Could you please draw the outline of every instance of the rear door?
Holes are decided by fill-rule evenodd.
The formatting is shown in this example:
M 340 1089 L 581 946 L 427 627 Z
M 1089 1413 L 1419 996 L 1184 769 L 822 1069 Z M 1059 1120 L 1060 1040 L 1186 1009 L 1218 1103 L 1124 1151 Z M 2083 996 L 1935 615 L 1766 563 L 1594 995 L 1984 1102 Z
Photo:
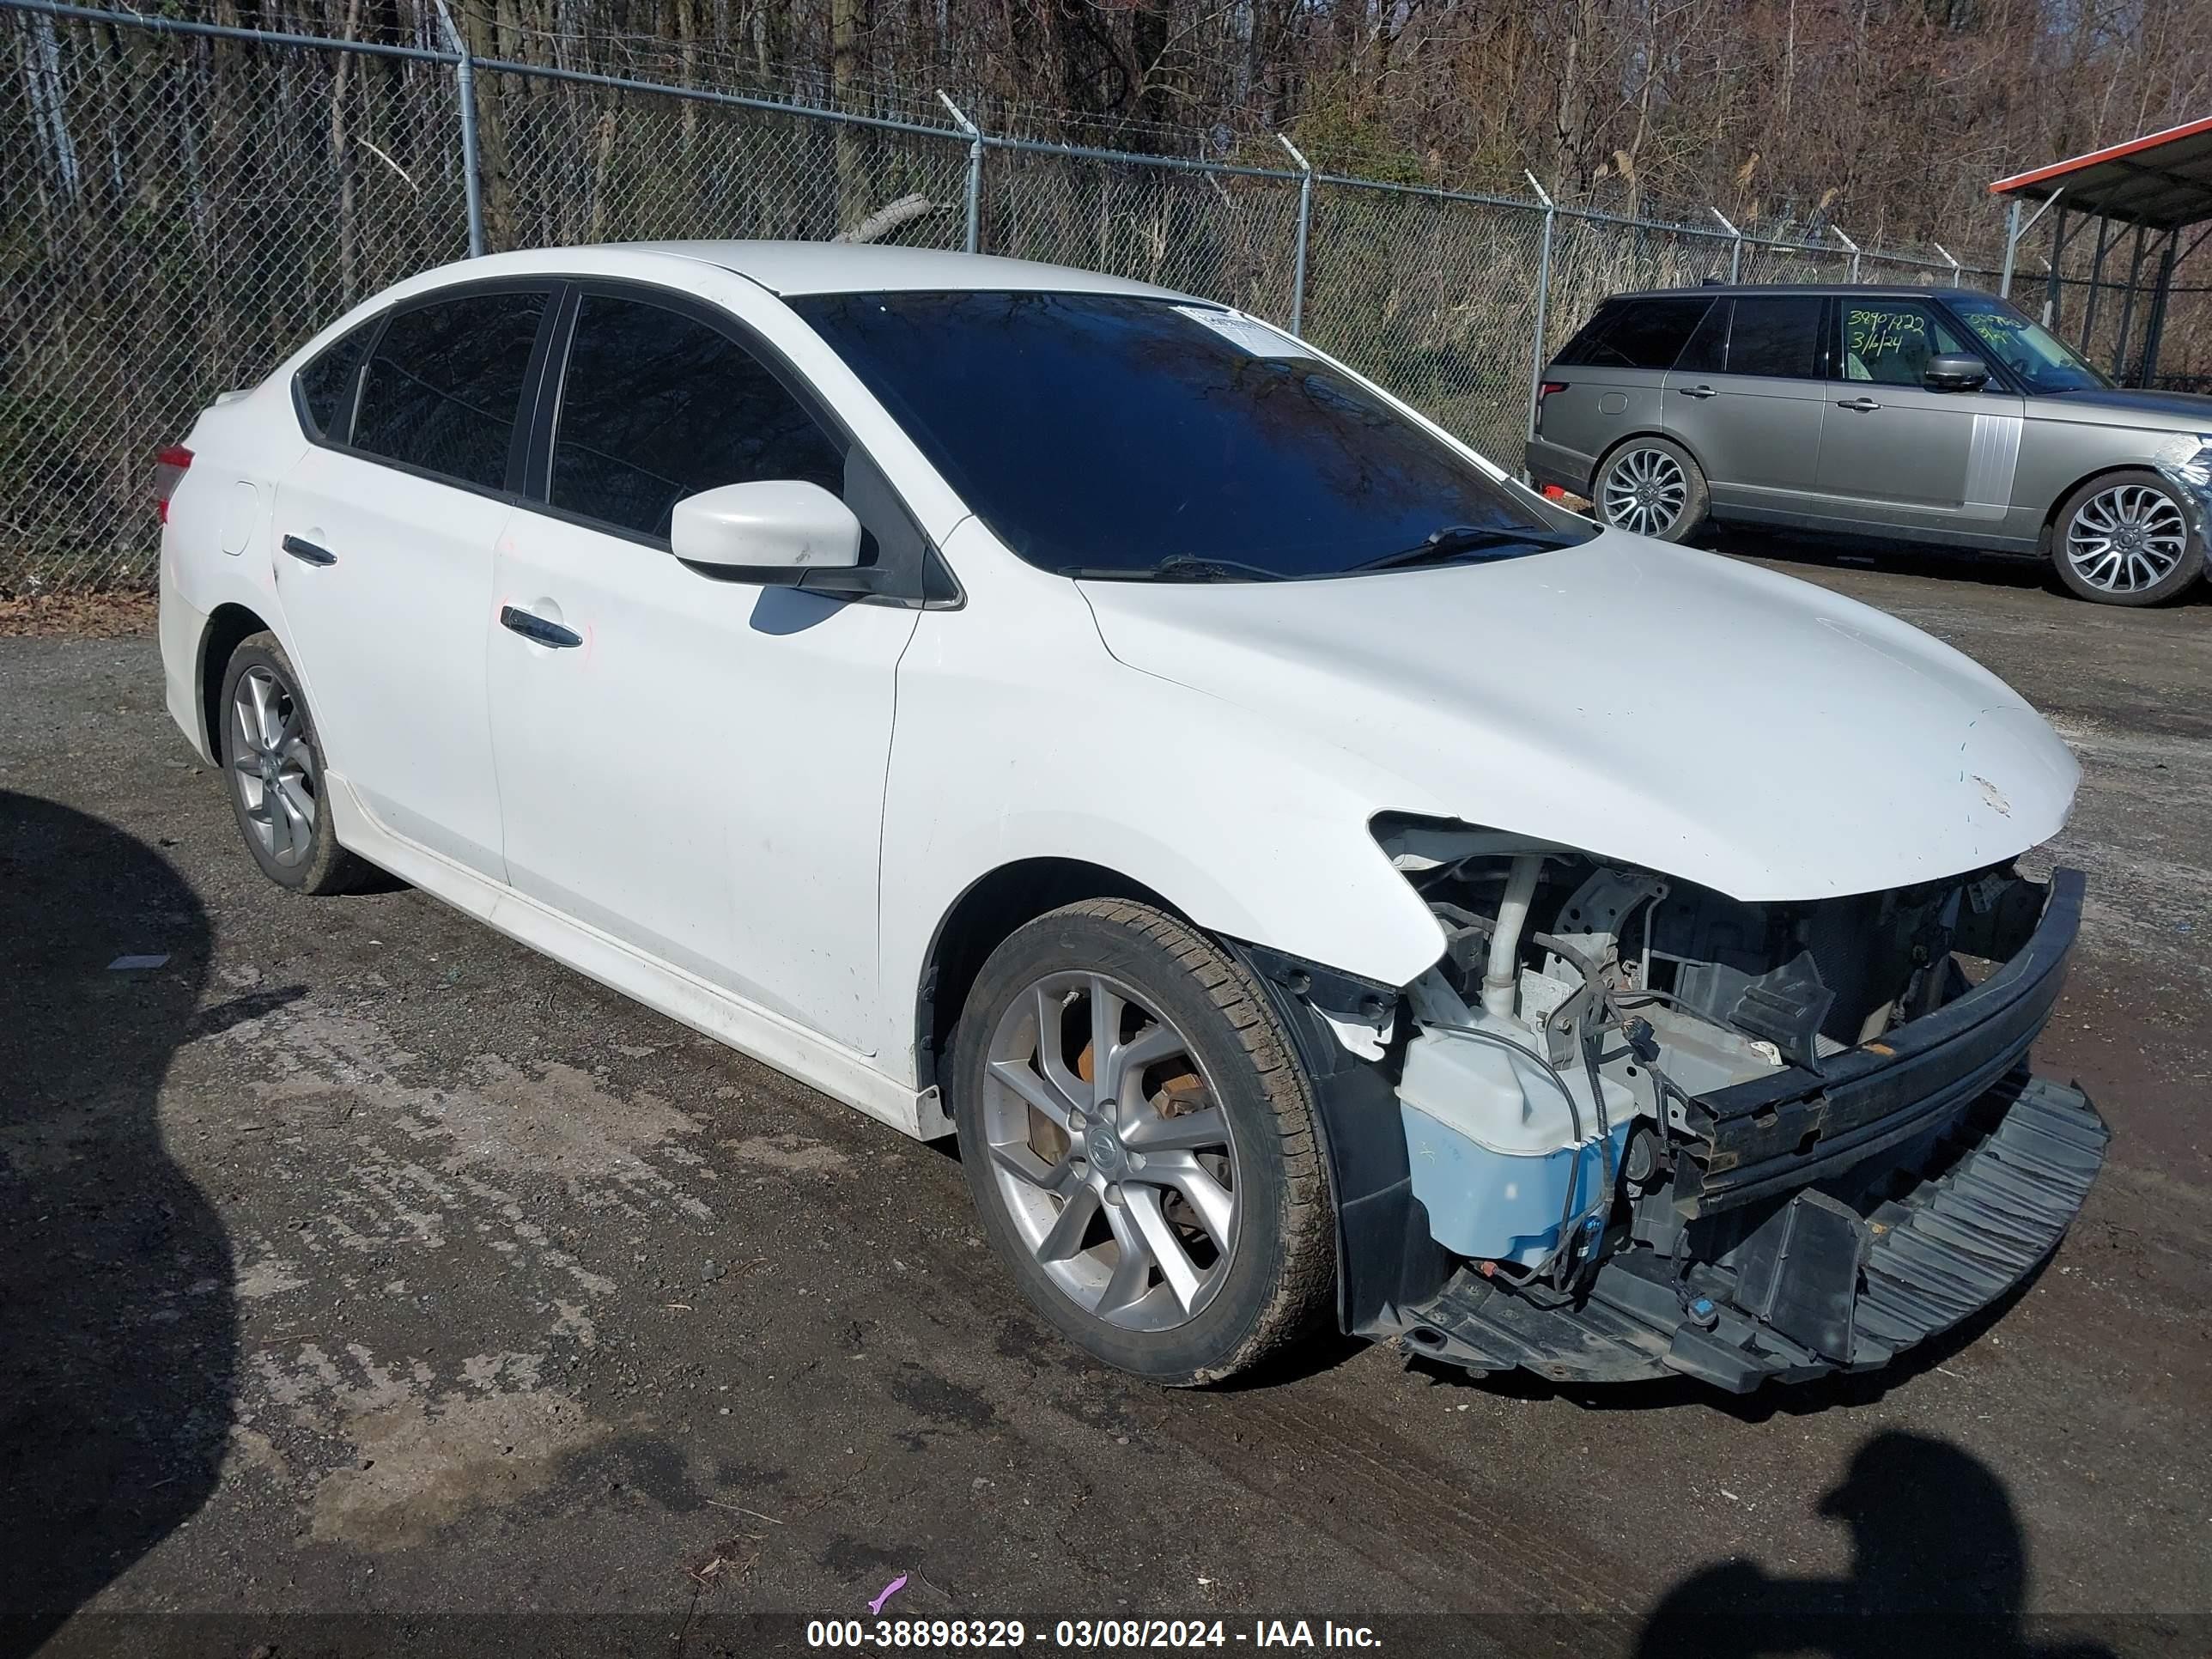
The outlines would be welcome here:
M 1830 404 L 1820 444 L 1818 482 L 1833 514 L 1869 528 L 1971 533 L 1978 525 L 1997 530 L 2005 516 L 2020 447 L 2025 400 L 1993 380 L 1978 392 L 1935 392 L 1922 384 L 1925 363 L 1935 354 L 1986 356 L 1982 347 L 1930 300 L 1877 295 L 1842 299 L 1838 307 L 1834 374 L 1826 386 Z
M 1822 299 L 1818 295 L 1752 295 L 1722 300 L 1694 335 L 1664 381 L 1665 425 L 1706 471 L 1712 500 L 1722 507 L 1804 511 L 1815 484 L 1825 406 L 1822 372 Z
M 1692 295 L 1610 300 L 1569 343 L 1551 366 L 1539 403 L 1536 438 L 1573 456 L 1586 471 L 1616 441 L 1634 432 L 1659 430 L 1664 376 L 1712 303 L 1709 296 Z
M 356 383 L 349 368 L 340 387 L 302 386 L 315 441 L 278 485 L 271 554 L 283 611 L 331 768 L 390 830 L 495 878 L 503 878 L 499 805 L 486 704 L 485 633 L 492 595 L 493 547 L 512 510 L 509 477 L 518 465 L 519 410 L 550 316 L 550 286 L 540 284 L 472 285 L 402 305 L 386 321 Z

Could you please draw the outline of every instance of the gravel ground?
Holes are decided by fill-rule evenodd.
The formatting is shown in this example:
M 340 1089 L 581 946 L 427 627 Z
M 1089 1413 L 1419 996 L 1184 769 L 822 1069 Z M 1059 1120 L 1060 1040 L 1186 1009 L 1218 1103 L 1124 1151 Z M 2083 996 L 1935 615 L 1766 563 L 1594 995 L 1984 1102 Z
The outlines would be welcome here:
M 803 1648 L 805 1619 L 860 1617 L 902 1575 L 884 1617 L 1025 1620 L 1032 1650 L 1065 1618 L 1221 1619 L 1227 1649 L 1265 1645 L 1266 1620 L 1350 1623 L 1395 1652 L 2203 1651 L 2212 1648 L 2212 1161 L 2203 1118 L 2212 1036 L 2212 602 L 2136 615 L 2065 601 L 2008 567 L 1946 560 L 1867 568 L 1808 553 L 1787 568 L 1880 605 L 1984 659 L 2047 711 L 2087 767 L 2076 817 L 2057 851 L 2092 878 L 2085 942 L 2038 1064 L 2088 1089 L 2116 1130 L 2109 1168 L 2055 1261 L 2012 1306 L 1890 1375 L 1730 1400 L 1685 1383 L 1576 1397 L 1521 1378 L 1474 1383 L 1382 1349 L 1318 1351 L 1297 1374 L 1228 1392 L 1161 1393 L 1087 1365 L 1024 1313 L 975 1232 L 957 1166 L 402 889 L 344 900 L 295 901 L 255 874 L 219 790 L 167 721 L 151 639 L 0 639 L 0 1652 L 751 1652 Z M 166 954 L 161 968 L 110 969 L 123 953 Z

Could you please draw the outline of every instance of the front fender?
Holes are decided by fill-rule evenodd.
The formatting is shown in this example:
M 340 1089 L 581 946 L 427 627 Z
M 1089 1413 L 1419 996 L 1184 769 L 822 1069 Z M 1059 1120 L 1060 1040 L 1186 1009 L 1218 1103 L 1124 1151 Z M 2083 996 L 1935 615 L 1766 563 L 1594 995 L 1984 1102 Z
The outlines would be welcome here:
M 1124 666 L 1107 653 L 1073 585 L 1041 575 L 1020 603 L 1019 627 L 978 613 L 1009 603 L 1003 587 L 963 611 L 927 613 L 901 665 L 897 725 L 887 784 L 883 864 L 883 981 L 886 1012 L 913 1006 L 939 927 L 964 892 L 996 869 L 1030 859 L 1074 860 L 1101 866 L 1159 894 L 1199 927 L 1395 987 L 1416 978 L 1443 951 L 1443 934 L 1432 915 L 1374 840 L 1369 822 L 1379 809 L 1422 810 L 1389 775 L 1322 738 L 1301 743 L 1296 732 L 1206 694 Z M 879 1054 L 911 1054 L 912 1030 L 887 1028 Z

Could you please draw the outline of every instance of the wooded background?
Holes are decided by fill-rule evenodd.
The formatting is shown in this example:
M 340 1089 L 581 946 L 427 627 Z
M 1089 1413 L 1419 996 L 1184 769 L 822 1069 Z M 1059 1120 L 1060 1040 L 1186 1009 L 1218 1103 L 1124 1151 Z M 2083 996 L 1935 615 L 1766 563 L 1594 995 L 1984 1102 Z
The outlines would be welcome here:
M 1164 153 L 1281 161 L 1268 134 L 1288 132 L 1319 167 L 1453 188 L 1522 190 L 1525 167 L 1558 198 L 1661 218 L 1717 207 L 1743 228 L 1795 233 L 1833 221 L 1862 242 L 1949 241 L 1976 224 L 1982 252 L 2000 234 L 1984 188 L 1992 179 L 2212 111 L 2212 26 L 2200 0 L 455 0 L 479 55 L 571 67 L 611 68 L 878 113 L 937 117 L 933 89 L 946 88 L 991 130 Z M 423 0 L 324 0 L 309 5 L 192 0 L 163 10 L 258 26 L 398 40 L 429 37 Z
M 1724 4 L 1718 0 L 1403 0 L 1390 9 L 1341 0 L 448 0 L 475 63 L 476 167 L 486 249 L 683 236 L 860 236 L 957 248 L 969 231 L 969 144 L 937 96 L 941 88 L 990 135 L 974 219 L 981 250 L 1118 272 L 1239 305 L 1307 334 L 1509 466 L 1517 464 L 1533 368 L 1608 293 L 1737 273 L 1746 281 L 1952 281 L 1937 241 L 1994 288 L 2003 232 L 1990 179 L 2212 108 L 2212 34 L 2180 0 Z M 459 65 L 433 0 L 171 0 L 132 19 L 0 0 L 0 62 L 17 92 L 0 101 L 0 594 L 147 582 L 154 571 L 149 459 L 221 391 L 254 383 L 317 330 L 389 283 L 470 251 Z M 2160 367 L 2169 375 L 2212 372 L 2212 252 L 2183 261 Z M 2124 241 L 2107 258 L 2089 347 L 2100 367 L 2126 371 L 2150 312 L 2120 294 L 2138 262 Z M 2057 294 L 2069 338 L 2087 319 L 2094 235 L 2069 240 Z M 2014 295 L 2033 312 L 2047 298 L 2048 226 L 2024 247 Z M 1276 137 L 1291 136 L 1322 176 L 1303 181 Z M 1524 173 L 1559 203 L 1547 216 Z

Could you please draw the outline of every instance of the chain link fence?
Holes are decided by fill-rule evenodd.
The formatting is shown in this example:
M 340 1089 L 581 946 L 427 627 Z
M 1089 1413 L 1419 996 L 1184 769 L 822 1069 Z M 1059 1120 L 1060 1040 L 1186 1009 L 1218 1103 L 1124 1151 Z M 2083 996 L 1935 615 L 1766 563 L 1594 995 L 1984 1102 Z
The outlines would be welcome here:
M 1298 232 L 1298 187 L 1295 179 L 1259 171 L 1063 150 L 1018 140 L 992 149 L 984 169 L 978 244 L 982 252 L 1100 270 L 1217 299 L 1279 322 L 1291 316 Z
M 958 247 L 962 243 L 966 146 L 957 135 L 888 122 L 834 120 L 754 100 L 520 66 L 477 65 L 481 97 L 478 128 L 486 243 L 495 248 L 704 237 L 830 239 L 860 230 L 872 216 L 896 208 L 888 239 L 910 246 Z
M 5 17 L 10 67 L 23 95 L 0 100 L 0 594 L 147 582 L 156 547 L 149 483 L 151 457 L 221 391 L 246 385 L 356 299 L 422 268 L 460 257 L 467 250 L 454 77 L 435 61 L 14 13 Z
M 1393 391 L 1503 465 L 1517 468 L 1525 428 L 1539 316 L 1538 268 L 1541 259 L 1547 216 L 1540 206 L 1401 188 L 1378 188 L 1330 175 L 1314 187 L 1304 331 L 1318 345 Z
M 1535 371 L 1608 293 L 1714 280 L 1995 283 L 1996 270 L 1823 241 L 1625 217 L 1542 199 L 1454 192 L 1309 171 L 1293 149 L 1287 167 L 1127 154 L 980 133 L 946 100 L 944 126 L 559 67 L 469 58 L 448 27 L 401 44 L 316 40 L 26 0 L 0 0 L 0 60 L 21 92 L 0 103 L 0 596 L 148 585 L 159 538 L 149 498 L 152 457 L 222 391 L 252 384 L 319 325 L 398 278 L 484 249 L 687 237 L 838 238 L 969 249 L 1107 270 L 1221 301 L 1302 331 L 1508 466 L 1517 465 Z

